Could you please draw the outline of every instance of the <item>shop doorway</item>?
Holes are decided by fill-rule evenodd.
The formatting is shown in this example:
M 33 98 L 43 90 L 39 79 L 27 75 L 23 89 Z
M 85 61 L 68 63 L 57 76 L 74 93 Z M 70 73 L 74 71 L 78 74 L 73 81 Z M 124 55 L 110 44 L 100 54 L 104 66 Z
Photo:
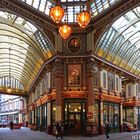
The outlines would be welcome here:
M 77 135 L 81 133 L 81 114 L 79 113 L 69 113 L 69 134 Z
M 65 134 L 72 135 L 79 135 L 83 134 L 84 130 L 84 126 L 86 119 L 86 113 L 85 106 L 85 102 L 68 102 L 66 103 L 65 104 L 65 112 L 64 114 L 65 118 L 64 116 L 65 120 L 64 119 L 65 127 Z

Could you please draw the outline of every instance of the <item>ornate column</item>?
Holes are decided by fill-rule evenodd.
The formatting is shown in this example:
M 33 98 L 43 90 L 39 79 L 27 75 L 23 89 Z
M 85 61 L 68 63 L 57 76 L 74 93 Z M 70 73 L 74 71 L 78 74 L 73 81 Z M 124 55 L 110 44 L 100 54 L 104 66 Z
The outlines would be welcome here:
M 63 78 L 62 71 L 63 73 L 62 68 L 62 63 L 60 59 L 56 59 L 54 65 L 53 73 L 54 75 L 55 82 L 56 96 L 56 108 L 55 117 L 55 121 L 63 120 L 62 119 L 62 108 L 61 93 L 63 80 L 62 76 Z
M 100 105 L 99 109 L 100 107 L 100 111 L 99 122 L 100 122 L 99 127 L 99 132 L 100 134 L 104 134 L 105 133 L 104 130 L 104 123 L 103 120 L 104 122 L 103 118 L 104 120 L 103 115 L 104 113 L 103 106 L 102 91 L 103 93 L 102 89 L 103 90 L 102 84 L 103 86 L 102 81 L 103 83 L 102 76 L 102 66 L 100 63 L 99 68 L 99 104 L 100 102 L 99 106 Z
M 137 124 L 138 120 L 138 115 L 137 117 L 138 111 L 137 107 L 132 108 L 134 109 L 134 124 L 138 125 Z
M 103 110 L 104 112 L 103 107 L 103 102 L 101 98 L 100 100 L 100 115 L 99 119 L 100 117 L 99 122 L 100 120 L 99 132 L 100 134 L 104 134 L 104 128 L 103 115 Z
M 123 105 L 121 100 L 120 109 L 120 132 L 121 132 L 125 131 L 123 129 Z
M 88 112 L 92 112 L 94 115 L 94 105 L 95 103 L 94 90 L 93 80 L 94 76 L 94 61 L 90 59 L 90 60 L 87 61 L 87 87 L 88 93 L 87 98 L 88 96 Z

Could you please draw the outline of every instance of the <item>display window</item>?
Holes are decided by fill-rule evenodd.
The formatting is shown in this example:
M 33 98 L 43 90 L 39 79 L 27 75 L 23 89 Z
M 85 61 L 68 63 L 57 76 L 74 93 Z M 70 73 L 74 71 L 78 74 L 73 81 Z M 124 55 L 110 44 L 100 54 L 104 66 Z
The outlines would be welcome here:
M 104 102 L 103 107 L 103 121 L 105 125 L 106 121 L 108 121 L 110 125 L 111 131 L 112 132 L 119 132 L 120 124 L 120 110 L 119 112 L 120 108 L 119 110 L 119 104 L 112 103 L 108 102 Z
M 131 107 L 124 107 L 123 110 L 123 118 L 125 121 L 133 124 L 134 122 L 134 109 Z

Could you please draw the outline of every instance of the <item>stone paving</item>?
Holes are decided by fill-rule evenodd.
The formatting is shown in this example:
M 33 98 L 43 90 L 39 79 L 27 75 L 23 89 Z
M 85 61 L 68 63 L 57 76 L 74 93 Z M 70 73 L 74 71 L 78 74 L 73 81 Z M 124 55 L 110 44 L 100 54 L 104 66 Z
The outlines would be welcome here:
M 0 140 L 56 140 L 56 138 L 54 136 L 48 135 L 46 133 L 38 131 L 31 131 L 31 130 L 27 128 L 23 128 L 15 130 L 11 130 L 8 128 L 0 128 Z M 110 134 L 110 140 L 140 140 L 140 131 L 136 131 L 138 132 L 128 132 L 120 133 Z M 92 137 L 85 137 L 83 136 L 84 137 L 78 136 L 64 136 L 63 140 L 106 140 L 105 135 L 98 135 L 100 136 Z

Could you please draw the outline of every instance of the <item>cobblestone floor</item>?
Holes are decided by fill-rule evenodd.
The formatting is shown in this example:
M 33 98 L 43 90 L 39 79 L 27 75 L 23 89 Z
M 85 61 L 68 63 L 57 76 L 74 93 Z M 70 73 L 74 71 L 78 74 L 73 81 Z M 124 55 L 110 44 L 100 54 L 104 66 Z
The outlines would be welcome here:
M 8 128 L 0 128 L 0 140 L 56 140 L 56 138 L 54 136 L 48 135 L 46 133 L 38 131 L 31 131 L 30 129 L 26 128 L 22 128 L 18 130 L 11 130 Z M 110 134 L 110 140 L 140 140 L 140 131 L 136 131 L 138 132 L 128 132 L 120 133 Z M 100 136 L 93 137 L 89 137 L 73 136 L 64 136 L 63 140 L 106 140 L 105 135 L 98 135 Z

